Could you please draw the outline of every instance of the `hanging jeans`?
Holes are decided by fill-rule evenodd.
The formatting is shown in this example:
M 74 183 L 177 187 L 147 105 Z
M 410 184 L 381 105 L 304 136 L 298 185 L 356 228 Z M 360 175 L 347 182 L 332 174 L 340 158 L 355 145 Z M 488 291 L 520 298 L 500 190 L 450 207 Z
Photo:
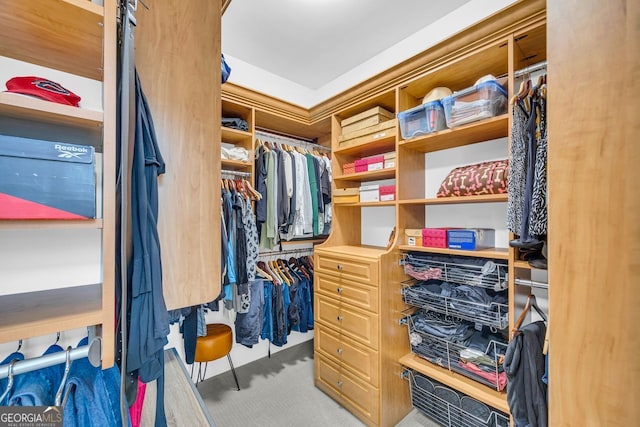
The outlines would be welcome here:
M 266 340 L 273 341 L 274 337 L 273 322 L 273 300 L 274 286 L 273 282 L 269 281 L 263 281 L 264 291 L 264 301 L 262 321 L 262 327 L 261 338 Z
M 264 291 L 263 279 L 256 279 L 250 283 L 250 293 L 251 297 L 249 309 L 247 313 L 240 313 L 236 314 L 235 327 L 236 342 L 246 346 L 250 348 L 259 341 L 263 325 L 263 321 Z

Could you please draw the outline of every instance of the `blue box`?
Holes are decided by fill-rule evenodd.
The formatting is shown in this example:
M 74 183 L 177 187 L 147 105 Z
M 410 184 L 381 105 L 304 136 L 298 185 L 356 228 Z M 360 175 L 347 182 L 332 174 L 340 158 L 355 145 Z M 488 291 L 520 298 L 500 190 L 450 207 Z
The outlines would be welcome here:
M 88 146 L 0 135 L 0 219 L 87 219 L 96 217 L 96 187 L 94 169 L 95 157 L 94 147 Z
M 495 246 L 495 229 L 452 229 L 447 231 L 448 248 L 452 249 L 473 250 L 488 248 L 491 248 Z
M 503 114 L 507 112 L 507 92 L 497 81 L 488 81 L 478 85 L 462 90 L 442 99 L 447 126 L 451 128 L 472 122 L 485 119 Z
M 401 134 L 403 139 L 407 139 L 445 129 L 447 128 L 443 104 L 438 100 L 436 100 L 398 113 L 398 118 L 400 125 Z

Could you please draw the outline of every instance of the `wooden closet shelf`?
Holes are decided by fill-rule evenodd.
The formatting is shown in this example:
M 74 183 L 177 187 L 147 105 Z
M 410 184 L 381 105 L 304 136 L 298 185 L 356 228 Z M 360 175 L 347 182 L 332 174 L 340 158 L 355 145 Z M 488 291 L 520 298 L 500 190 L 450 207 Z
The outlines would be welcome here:
M 472 250 L 465 250 L 442 248 L 425 247 L 417 246 L 401 245 L 398 249 L 408 251 L 416 251 L 441 254 L 466 256 L 483 258 L 508 259 L 508 250 L 505 248 L 494 248 L 471 251 Z
M 333 154 L 340 155 L 349 155 L 368 156 L 393 151 L 395 150 L 396 135 L 395 134 L 378 139 L 372 140 L 346 147 L 340 147 L 332 152 Z
M 102 311 L 102 284 L 97 284 L 90 285 L 10 295 L 0 296 L 0 342 L 14 341 L 71 329 L 100 324 L 104 321 L 104 315 Z
M 104 7 L 85 0 L 0 0 L 0 55 L 85 77 L 101 81 L 103 74 L 102 56 L 103 42 L 103 29 Z
M 12 93 L 0 92 L 0 115 L 44 122 L 54 124 L 60 124 L 83 128 L 95 128 L 101 126 L 103 122 L 103 114 L 101 111 L 89 110 L 67 105 L 60 104 L 43 100 L 36 98 Z
M 509 409 L 506 397 L 506 393 L 497 391 L 475 381 L 460 374 L 452 372 L 446 369 L 433 364 L 423 359 L 412 353 L 410 353 L 400 358 L 400 363 L 450 387 L 478 400 L 502 412 L 509 414 Z
M 399 146 L 426 153 L 463 146 L 495 139 L 508 136 L 508 114 L 499 116 L 481 121 L 475 122 L 451 129 L 447 129 L 437 132 L 407 140 L 400 141 Z
M 87 220 L 0 220 L 0 230 L 25 229 L 103 229 L 103 219 L 89 219 Z
M 391 206 L 395 206 L 396 201 L 383 201 L 379 202 L 369 202 L 347 203 L 333 203 L 333 206 L 360 207 L 374 207 Z
M 389 168 L 385 169 L 377 170 L 373 171 L 361 172 L 339 176 L 335 176 L 332 178 L 336 181 L 354 181 L 359 182 L 379 180 L 387 179 L 391 179 L 395 178 L 396 170 L 395 168 Z
M 222 159 L 221 161 L 223 168 L 240 169 L 244 169 L 249 168 L 253 165 L 251 163 L 242 161 L 232 160 L 226 159 Z
M 221 136 L 222 142 L 230 143 L 235 144 L 242 142 L 251 141 L 253 137 L 253 134 L 248 132 L 222 126 L 221 129 Z
M 398 204 L 435 205 L 456 204 L 481 203 L 508 202 L 508 194 L 492 194 L 490 195 L 481 195 L 469 196 L 451 197 L 416 199 L 400 200 Z

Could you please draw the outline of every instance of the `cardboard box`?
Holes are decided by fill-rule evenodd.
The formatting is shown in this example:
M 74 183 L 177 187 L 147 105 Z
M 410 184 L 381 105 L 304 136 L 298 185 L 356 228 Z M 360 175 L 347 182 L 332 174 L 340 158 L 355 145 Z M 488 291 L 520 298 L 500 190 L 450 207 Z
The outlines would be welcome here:
M 354 132 L 348 135 L 338 136 L 339 148 L 346 148 L 352 146 L 369 142 L 388 137 L 395 137 L 396 131 L 397 119 L 389 120 L 374 126 Z
M 344 130 L 345 127 L 369 119 L 373 117 L 380 117 L 387 119 L 395 119 L 395 114 L 381 107 L 375 107 L 370 109 L 345 119 L 341 121 L 341 125 L 343 129 L 342 134 L 346 133 Z
M 333 193 L 333 204 L 340 204 L 357 203 L 360 201 L 359 188 L 336 188 Z
M 495 230 L 491 229 L 452 229 L 447 231 L 448 248 L 452 249 L 475 250 L 487 248 L 491 248 L 495 246 Z
M 380 170 L 384 168 L 384 156 L 382 155 L 377 155 L 379 156 L 374 156 L 367 159 L 368 162 L 367 166 L 367 170 L 369 171 Z
M 422 229 L 405 229 L 406 244 L 410 246 L 421 246 L 423 245 L 422 238 Z
M 355 173 L 355 163 L 351 162 L 353 163 L 349 163 L 343 164 L 343 173 L 344 175 L 348 174 L 352 174 Z
M 93 147 L 66 143 L 31 139 L 0 135 L 0 219 L 83 219 L 96 218 L 96 185 L 94 169 L 95 155 Z
M 447 231 L 451 228 L 423 228 L 422 231 L 422 240 L 423 246 L 428 247 L 443 248 L 447 248 L 448 246 Z
M 384 159 L 384 168 L 394 168 L 396 165 L 396 153 L 395 151 L 393 152 L 386 153 L 383 155 Z
M 368 160 L 366 159 L 359 159 L 355 161 L 355 172 L 366 172 L 368 169 Z
M 394 185 L 381 185 L 379 188 L 380 197 L 380 201 L 391 201 L 395 200 L 396 190 L 396 186 Z
M 375 184 L 376 185 L 367 185 L 359 187 L 360 202 L 364 203 L 369 202 L 380 202 L 379 185 Z

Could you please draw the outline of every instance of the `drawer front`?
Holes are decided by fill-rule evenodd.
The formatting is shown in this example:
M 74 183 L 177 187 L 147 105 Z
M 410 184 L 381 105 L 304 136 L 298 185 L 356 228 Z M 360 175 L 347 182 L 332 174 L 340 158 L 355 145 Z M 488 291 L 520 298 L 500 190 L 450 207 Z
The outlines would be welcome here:
M 369 423 L 378 424 L 378 398 L 379 394 L 378 389 L 340 370 L 338 365 L 321 355 L 316 354 L 315 365 L 316 363 L 316 377 L 322 388 L 328 391 L 331 396 L 335 398 L 355 415 Z
M 377 387 L 379 379 L 378 368 L 378 352 L 357 344 L 348 338 L 341 339 L 339 335 L 324 327 L 316 328 L 316 334 L 314 338 L 314 343 L 317 350 L 330 357 L 335 361 L 350 369 L 366 382 Z
M 378 312 L 378 288 L 361 284 L 361 283 L 320 273 L 315 274 L 317 285 L 316 290 L 320 293 L 327 295 L 354 306 L 376 313 Z
M 316 272 L 320 272 L 339 276 L 340 277 L 355 280 L 372 285 L 377 285 L 378 281 L 378 262 L 375 260 L 369 260 L 365 258 L 359 259 L 346 256 L 340 256 L 330 255 L 323 253 L 317 255 L 317 264 L 315 267 Z
M 378 349 L 378 316 L 356 308 L 341 306 L 341 303 L 325 296 L 319 296 L 317 299 L 317 319 L 321 322 L 339 331 L 343 334 L 360 342 L 376 350 Z

